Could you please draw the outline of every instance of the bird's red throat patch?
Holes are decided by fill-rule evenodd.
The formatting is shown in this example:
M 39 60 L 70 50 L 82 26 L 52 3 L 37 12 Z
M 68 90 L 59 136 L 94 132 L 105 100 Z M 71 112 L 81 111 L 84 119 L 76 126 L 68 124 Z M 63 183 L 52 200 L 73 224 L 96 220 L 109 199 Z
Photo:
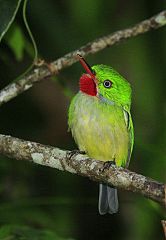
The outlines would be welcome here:
M 80 78 L 79 84 L 80 88 L 80 92 L 81 90 L 82 92 L 92 96 L 96 96 L 97 94 L 96 84 L 95 83 L 91 76 L 88 74 L 83 74 Z

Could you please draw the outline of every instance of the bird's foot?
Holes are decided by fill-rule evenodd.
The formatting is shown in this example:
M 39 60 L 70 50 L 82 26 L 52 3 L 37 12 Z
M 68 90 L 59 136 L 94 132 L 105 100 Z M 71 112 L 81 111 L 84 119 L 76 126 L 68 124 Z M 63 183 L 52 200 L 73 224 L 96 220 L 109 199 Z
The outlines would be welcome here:
M 81 151 L 76 149 L 77 150 L 73 150 L 69 152 L 67 152 L 67 159 L 69 159 L 69 160 L 74 156 L 80 154 L 86 154 L 85 151 Z
M 108 161 L 104 162 L 102 170 L 102 172 L 106 170 L 110 170 L 108 169 L 113 165 L 115 165 L 115 159 L 111 161 Z

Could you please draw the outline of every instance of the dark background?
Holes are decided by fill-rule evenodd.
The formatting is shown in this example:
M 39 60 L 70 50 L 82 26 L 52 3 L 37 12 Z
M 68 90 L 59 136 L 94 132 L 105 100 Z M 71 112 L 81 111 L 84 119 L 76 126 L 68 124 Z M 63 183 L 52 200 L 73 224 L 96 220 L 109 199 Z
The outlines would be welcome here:
M 98 184 L 81 177 L 62 172 L 23 161 L 18 161 L 0 156 L 0 225 L 11 224 L 25 225 L 38 229 L 45 229 L 53 231 L 63 238 L 82 239 L 101 239 L 152 240 L 164 238 L 161 223 L 163 217 L 163 210 L 158 204 L 144 198 L 143 196 L 119 190 L 120 209 L 118 214 L 112 215 L 100 216 L 97 211 L 98 191 Z M 90 65 L 103 63 L 111 66 L 121 73 L 131 83 L 133 91 L 132 110 L 135 132 L 135 144 L 129 169 L 163 182 L 164 180 L 166 132 L 165 118 L 166 110 L 165 93 L 166 67 L 166 29 L 165 27 L 131 39 L 86 58 Z M 54 60 L 92 40 L 120 29 L 126 28 L 163 10 L 166 5 L 165 1 L 150 1 L 114 0 L 108 1 L 96 0 L 72 1 L 35 0 L 28 3 L 27 18 L 38 47 L 39 56 L 50 62 Z M 0 108 L 0 129 L 1 133 L 59 147 L 63 149 L 75 149 L 76 146 L 71 136 L 67 131 L 67 111 L 71 98 L 78 90 L 78 81 L 83 68 L 77 63 L 61 72 L 53 79 L 46 79 Z M 0 48 L 0 83 L 1 89 L 23 72 L 32 61 L 32 46 L 25 28 L 20 10 L 13 25 L 2 42 Z M 12 32 L 17 26 L 21 30 L 22 38 L 22 44 L 20 55 L 15 52 L 16 44 L 12 47 L 9 40 Z

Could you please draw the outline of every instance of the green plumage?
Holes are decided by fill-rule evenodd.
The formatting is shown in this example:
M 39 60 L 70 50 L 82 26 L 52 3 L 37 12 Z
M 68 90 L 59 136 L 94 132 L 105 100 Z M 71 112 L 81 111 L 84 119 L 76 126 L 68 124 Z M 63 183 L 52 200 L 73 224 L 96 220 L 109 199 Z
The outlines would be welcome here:
M 69 110 L 69 117 L 68 124 L 74 138 L 79 147 L 79 149 L 84 151 L 91 157 L 103 161 L 111 161 L 115 160 L 117 166 L 121 166 L 125 167 L 128 163 L 131 153 L 133 145 L 133 127 L 130 113 L 131 95 L 131 89 L 129 83 L 112 68 L 102 65 L 96 65 L 91 68 L 95 70 L 98 81 L 98 86 L 99 98 L 85 94 L 80 91 L 74 98 L 71 103 Z M 110 79 L 113 83 L 112 88 L 106 89 L 103 85 L 103 81 L 106 79 Z
M 68 124 L 76 143 L 77 143 L 80 150 L 84 151 L 92 158 L 103 161 L 115 161 L 117 166 L 127 167 L 128 166 L 133 146 L 134 137 L 132 120 L 130 115 L 131 95 L 131 89 L 130 85 L 123 77 L 110 67 L 103 65 L 96 65 L 91 68 L 95 71 L 95 77 L 97 80 L 97 96 L 91 96 L 80 91 L 75 96 L 70 104 Z M 106 88 L 103 84 L 105 80 L 111 80 L 112 84 L 111 88 Z M 107 210 L 101 211 L 101 215 L 108 211 Z

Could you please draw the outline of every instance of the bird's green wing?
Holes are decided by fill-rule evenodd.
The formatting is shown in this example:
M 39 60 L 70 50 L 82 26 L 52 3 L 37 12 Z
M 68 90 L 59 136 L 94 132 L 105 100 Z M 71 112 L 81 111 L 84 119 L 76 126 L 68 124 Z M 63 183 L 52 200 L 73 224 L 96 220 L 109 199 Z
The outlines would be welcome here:
M 124 114 L 126 126 L 128 130 L 129 134 L 129 143 L 128 156 L 126 164 L 126 167 L 130 166 L 129 165 L 131 154 L 133 149 L 134 141 L 134 131 L 133 124 L 131 116 L 130 111 L 129 111 L 126 109 L 122 110 L 124 111 Z

